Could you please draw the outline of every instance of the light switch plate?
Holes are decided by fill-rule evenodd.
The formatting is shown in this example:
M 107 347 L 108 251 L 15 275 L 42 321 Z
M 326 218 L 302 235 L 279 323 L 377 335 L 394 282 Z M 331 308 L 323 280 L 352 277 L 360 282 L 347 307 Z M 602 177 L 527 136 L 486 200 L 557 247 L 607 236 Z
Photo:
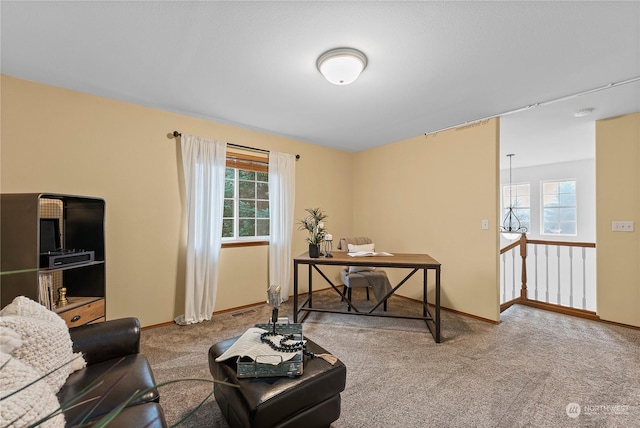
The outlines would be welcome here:
M 634 230 L 634 222 L 632 221 L 613 221 L 612 224 L 612 231 L 619 232 L 633 232 Z

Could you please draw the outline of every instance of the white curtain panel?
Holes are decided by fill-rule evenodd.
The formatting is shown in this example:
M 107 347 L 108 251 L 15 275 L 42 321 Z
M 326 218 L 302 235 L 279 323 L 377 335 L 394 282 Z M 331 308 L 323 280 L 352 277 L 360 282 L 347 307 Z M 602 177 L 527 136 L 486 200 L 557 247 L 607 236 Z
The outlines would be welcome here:
M 288 301 L 292 267 L 292 236 L 293 232 L 295 195 L 295 170 L 296 160 L 295 155 L 284 153 L 270 152 L 269 159 L 269 190 L 270 214 L 269 276 L 270 285 L 281 285 L 281 301 Z
M 215 306 L 218 277 L 218 268 L 221 245 L 226 159 L 226 143 L 183 134 L 181 138 L 181 143 L 184 175 L 187 198 L 188 227 L 187 238 L 185 291 L 185 313 L 175 319 L 176 324 L 185 325 L 210 320 Z

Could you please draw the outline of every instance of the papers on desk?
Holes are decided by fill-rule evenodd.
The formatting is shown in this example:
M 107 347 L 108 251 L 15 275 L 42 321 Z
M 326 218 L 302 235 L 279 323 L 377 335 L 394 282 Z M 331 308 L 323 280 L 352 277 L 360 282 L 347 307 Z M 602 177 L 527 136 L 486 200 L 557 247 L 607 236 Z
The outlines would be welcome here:
M 386 252 L 382 252 L 362 251 L 358 251 L 360 252 L 356 252 L 348 253 L 349 256 L 354 257 L 358 257 L 377 256 L 393 256 L 393 254 Z

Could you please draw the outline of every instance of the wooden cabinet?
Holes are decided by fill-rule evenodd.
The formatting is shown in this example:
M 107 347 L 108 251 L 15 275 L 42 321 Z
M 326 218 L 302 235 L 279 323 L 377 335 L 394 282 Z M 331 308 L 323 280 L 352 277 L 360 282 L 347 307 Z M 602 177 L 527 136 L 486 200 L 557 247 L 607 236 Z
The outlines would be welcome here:
M 73 297 L 70 303 L 63 307 L 56 308 L 56 311 L 65 321 L 69 327 L 71 327 L 88 323 L 105 321 L 105 302 L 104 298 Z
M 39 302 L 60 314 L 70 326 L 105 320 L 105 292 L 106 288 L 105 269 L 105 239 L 104 235 L 105 201 L 99 198 L 46 193 L 29 194 L 2 194 L 0 202 L 0 268 L 2 272 L 0 279 L 0 307 L 7 305 L 17 296 L 22 295 Z M 66 288 L 67 305 L 58 305 L 59 292 L 62 287 Z

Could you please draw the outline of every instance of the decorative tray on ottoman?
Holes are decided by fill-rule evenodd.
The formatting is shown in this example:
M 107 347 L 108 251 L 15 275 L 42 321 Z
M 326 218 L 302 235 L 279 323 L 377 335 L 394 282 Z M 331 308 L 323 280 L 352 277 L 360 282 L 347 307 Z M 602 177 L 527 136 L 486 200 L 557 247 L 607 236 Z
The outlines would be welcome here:
M 278 376 L 295 377 L 303 374 L 303 350 L 301 345 L 303 342 L 302 325 L 298 323 L 290 324 L 287 319 L 284 323 L 257 324 L 252 328 L 248 329 L 225 353 L 215 360 L 222 361 L 236 356 L 237 372 L 237 378 L 277 377 Z M 286 347 L 287 345 L 293 346 L 293 350 L 273 349 L 279 347 Z M 265 339 L 271 341 L 271 345 L 262 341 L 267 331 L 268 333 Z
M 266 361 L 268 359 L 278 357 L 278 355 L 261 355 L 256 357 L 255 361 L 248 357 L 239 357 L 237 361 L 237 368 L 238 378 L 262 377 L 283 376 L 293 377 L 303 374 L 303 355 L 302 348 L 294 353 L 294 357 L 284 362 L 281 356 L 279 364 L 272 364 Z M 293 335 L 295 341 L 303 341 L 302 326 L 300 323 L 275 323 L 275 329 L 276 333 L 282 335 Z M 269 331 L 273 330 L 273 324 L 256 324 L 256 327 Z
M 248 357 L 239 357 L 237 361 L 237 368 L 238 378 L 249 378 L 270 377 L 281 376 L 294 377 L 303 374 L 303 359 L 302 350 L 296 352 L 296 355 L 291 360 L 283 361 L 276 365 L 261 362 L 261 358 L 259 356 L 255 362 Z

